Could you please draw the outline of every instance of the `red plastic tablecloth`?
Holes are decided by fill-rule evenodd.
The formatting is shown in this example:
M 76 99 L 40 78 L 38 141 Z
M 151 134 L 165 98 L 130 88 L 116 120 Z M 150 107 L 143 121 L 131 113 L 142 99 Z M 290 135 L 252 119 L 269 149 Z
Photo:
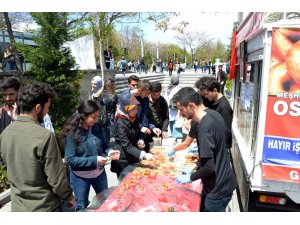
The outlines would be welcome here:
M 187 184 L 178 184 L 175 179 L 174 174 L 178 174 L 173 162 L 172 164 L 167 159 L 159 168 L 147 169 L 135 168 L 133 172 L 130 172 L 116 189 L 103 203 L 96 211 L 103 212 L 126 211 L 137 212 L 135 211 L 156 212 L 199 212 L 201 199 L 200 195 L 202 187 L 200 180 L 195 181 Z M 171 169 L 170 173 L 162 175 L 162 171 L 166 167 Z M 145 174 L 147 170 L 152 173 L 148 174 Z
M 201 187 L 200 180 L 188 184 L 180 185 L 173 179 L 169 177 L 157 175 L 144 178 L 137 179 L 135 184 L 132 179 L 132 173 L 130 173 L 122 182 L 118 187 L 104 202 L 97 211 L 102 212 L 125 211 L 129 211 L 136 212 L 134 211 L 159 212 L 169 211 L 182 212 L 199 212 L 200 204 L 200 197 Z

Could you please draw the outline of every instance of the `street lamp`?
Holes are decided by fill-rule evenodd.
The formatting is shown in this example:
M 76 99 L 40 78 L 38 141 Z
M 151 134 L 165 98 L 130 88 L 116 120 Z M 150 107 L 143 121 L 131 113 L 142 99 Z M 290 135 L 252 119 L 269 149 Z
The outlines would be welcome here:
M 159 42 L 157 42 L 157 59 L 159 59 Z
M 144 57 L 144 46 L 143 37 L 144 35 L 143 30 L 140 30 L 140 34 L 141 48 L 141 57 Z

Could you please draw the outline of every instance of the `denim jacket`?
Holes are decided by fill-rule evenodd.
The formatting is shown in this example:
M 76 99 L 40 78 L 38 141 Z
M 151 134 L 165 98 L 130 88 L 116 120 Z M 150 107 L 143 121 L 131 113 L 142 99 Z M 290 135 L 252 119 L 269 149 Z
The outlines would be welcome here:
M 84 130 L 84 133 L 81 141 L 78 148 L 76 148 L 74 140 L 73 134 L 69 134 L 66 141 L 65 148 L 65 156 L 68 164 L 71 168 L 71 170 L 78 171 L 85 171 L 92 170 L 96 169 L 98 165 L 97 160 L 97 156 L 105 156 L 105 153 L 103 153 L 101 141 L 95 136 L 90 132 L 88 130 Z

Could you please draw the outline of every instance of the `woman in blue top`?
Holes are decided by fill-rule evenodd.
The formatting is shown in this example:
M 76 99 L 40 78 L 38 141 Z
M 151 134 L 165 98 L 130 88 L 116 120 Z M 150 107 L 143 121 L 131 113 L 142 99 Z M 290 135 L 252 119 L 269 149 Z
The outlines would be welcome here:
M 88 198 L 90 187 L 91 185 L 97 194 L 108 188 L 106 172 L 105 171 L 104 166 L 107 160 L 105 151 L 103 153 L 101 141 L 94 135 L 90 132 L 90 128 L 98 121 L 99 113 L 99 107 L 93 100 L 86 100 L 80 104 L 77 110 L 78 112 L 73 114 L 68 120 L 64 126 L 62 132 L 61 140 L 64 147 L 65 145 L 65 157 L 70 169 L 70 181 L 75 195 L 76 201 L 75 210 L 78 211 L 86 208 L 88 204 Z M 115 157 L 109 151 L 108 155 L 111 155 L 111 159 Z

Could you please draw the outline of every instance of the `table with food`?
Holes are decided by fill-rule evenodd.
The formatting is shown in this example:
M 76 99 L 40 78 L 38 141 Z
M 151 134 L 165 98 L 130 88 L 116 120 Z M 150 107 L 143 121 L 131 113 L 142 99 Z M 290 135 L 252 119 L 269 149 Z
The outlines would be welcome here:
M 126 176 L 122 181 L 105 199 L 101 204 L 88 209 L 91 211 L 106 212 L 175 212 L 199 212 L 201 199 L 200 195 L 202 187 L 200 180 L 185 184 L 178 184 L 175 179 L 176 175 L 182 174 L 181 169 L 193 165 L 197 162 L 197 158 L 195 155 L 187 153 L 187 150 L 176 152 L 175 156 L 169 157 L 167 154 L 167 147 L 161 146 L 155 146 L 151 148 L 150 152 L 154 154 L 154 160 L 143 160 L 130 172 Z M 103 194 L 99 193 L 98 199 L 103 198 Z

